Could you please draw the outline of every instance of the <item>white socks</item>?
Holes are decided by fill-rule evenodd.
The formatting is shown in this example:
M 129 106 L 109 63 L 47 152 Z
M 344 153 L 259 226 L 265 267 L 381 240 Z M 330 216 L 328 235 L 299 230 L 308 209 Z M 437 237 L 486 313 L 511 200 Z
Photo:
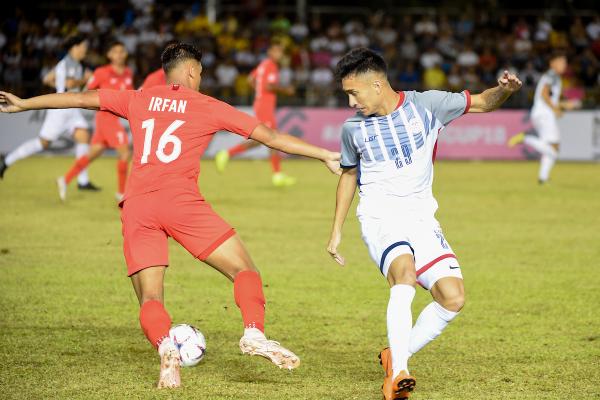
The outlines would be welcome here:
M 532 147 L 542 155 L 541 159 L 541 163 L 539 173 L 539 179 L 544 182 L 549 179 L 550 172 L 558 156 L 557 152 L 552 145 L 542 140 L 538 137 L 527 135 L 524 140 L 526 144 Z
M 23 143 L 18 147 L 14 150 L 9 153 L 6 157 L 5 162 L 7 166 L 11 166 L 13 164 L 17 161 L 28 157 L 43 150 L 43 146 L 39 138 L 35 138 L 27 141 Z
M 266 337 L 264 333 L 263 332 L 256 328 L 245 328 L 244 331 L 244 336 L 256 339 L 266 339 Z
M 417 352 L 427 344 L 440 335 L 443 330 L 459 313 L 450 311 L 441 306 L 438 302 L 433 301 L 423 309 L 411 331 L 409 346 L 409 355 L 411 356 Z
M 556 159 L 557 158 L 545 155 L 542 155 L 541 160 L 540 168 L 538 177 L 541 182 L 545 182 L 548 181 L 550 175 L 550 171 L 551 171 L 555 163 Z
M 83 156 L 88 154 L 89 148 L 89 144 L 85 143 L 75 143 L 75 150 L 76 160 Z M 86 168 L 79 173 L 77 180 L 79 185 L 87 185 L 89 182 L 88 169 Z
M 394 378 L 403 370 L 408 373 L 408 369 L 407 365 L 409 356 L 409 342 L 411 334 L 412 322 L 411 304 L 415 295 L 415 289 L 413 286 L 404 284 L 396 284 L 390 290 L 390 296 L 387 311 L 387 324 L 388 338 L 392 359 L 393 378 Z

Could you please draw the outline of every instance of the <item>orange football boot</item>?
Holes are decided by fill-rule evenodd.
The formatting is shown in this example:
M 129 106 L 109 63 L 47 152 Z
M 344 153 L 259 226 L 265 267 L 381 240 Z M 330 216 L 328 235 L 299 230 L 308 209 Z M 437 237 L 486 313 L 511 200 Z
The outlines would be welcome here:
M 391 353 L 389 348 L 384 348 L 379 355 L 380 362 L 385 372 L 384 382 L 382 386 L 383 400 L 401 400 L 409 398 L 410 394 L 414 389 L 416 385 L 416 379 L 410 375 L 405 371 L 401 371 L 399 375 L 393 380 L 393 375 Z

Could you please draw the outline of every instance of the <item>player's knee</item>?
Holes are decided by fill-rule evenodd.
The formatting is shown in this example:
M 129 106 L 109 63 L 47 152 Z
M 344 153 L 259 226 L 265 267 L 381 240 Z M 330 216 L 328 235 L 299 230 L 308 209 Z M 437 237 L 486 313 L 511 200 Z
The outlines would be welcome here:
M 412 259 L 411 260 L 395 259 L 390 266 L 387 277 L 389 282 L 390 286 L 401 284 L 416 286 L 416 273 Z
M 448 310 L 453 312 L 457 312 L 461 311 L 465 304 L 465 297 L 464 293 L 457 293 L 445 299 L 444 300 L 444 304 L 442 304 L 443 307 Z

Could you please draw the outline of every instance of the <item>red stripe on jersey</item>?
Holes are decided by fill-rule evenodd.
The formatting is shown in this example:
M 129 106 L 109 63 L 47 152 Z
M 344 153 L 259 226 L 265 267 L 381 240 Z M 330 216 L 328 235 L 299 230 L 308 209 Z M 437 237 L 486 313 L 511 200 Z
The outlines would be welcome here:
M 448 258 L 452 258 L 457 259 L 457 257 L 453 254 L 449 253 L 438 257 L 432 261 L 425 265 L 416 272 L 417 277 L 424 273 L 425 272 L 439 262 L 443 260 Z
M 396 109 L 400 108 L 400 106 L 404 103 L 405 97 L 405 95 L 404 91 L 398 91 L 397 93 L 400 95 L 398 103 L 396 107 Z
M 466 98 L 466 105 L 463 114 L 465 114 L 470 110 L 471 104 L 471 95 L 468 89 L 462 92 L 465 94 Z

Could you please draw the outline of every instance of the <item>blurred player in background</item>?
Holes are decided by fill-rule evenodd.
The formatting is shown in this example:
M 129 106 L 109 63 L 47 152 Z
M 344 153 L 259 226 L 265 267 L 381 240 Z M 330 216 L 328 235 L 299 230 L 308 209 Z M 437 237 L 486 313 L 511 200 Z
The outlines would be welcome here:
M 262 123 L 272 129 L 276 129 L 277 125 L 275 114 L 277 98 L 277 94 L 292 95 L 296 92 L 293 87 L 283 87 L 279 85 L 279 64 L 284 55 L 284 48 L 283 44 L 277 41 L 273 41 L 268 49 L 267 58 L 260 63 L 250 74 L 249 80 L 255 91 L 255 97 L 253 106 L 255 115 Z M 247 141 L 227 150 L 222 150 L 217 153 L 215 159 L 217 168 L 220 173 L 224 171 L 230 158 L 260 145 L 260 143 L 253 141 Z M 289 176 L 281 172 L 281 157 L 278 151 L 271 149 L 271 164 L 273 173 L 272 180 L 273 185 L 278 187 L 291 186 L 296 182 L 295 178 Z
M 255 118 L 211 97 L 199 93 L 202 67 L 200 51 L 191 45 L 177 44 L 166 48 L 162 55 L 162 63 L 166 73 L 168 85 L 137 91 L 103 89 L 81 93 L 44 95 L 24 100 L 5 92 L 0 92 L 0 112 L 17 112 L 30 109 L 83 107 L 111 112 L 129 120 L 134 142 L 133 167 L 122 204 L 124 251 L 128 269 L 140 306 L 140 324 L 147 338 L 158 351 L 161 358 L 161 369 L 158 388 L 180 386 L 179 353 L 169 336 L 171 320 L 163 304 L 163 283 L 168 261 L 168 236 L 173 237 L 195 257 L 213 267 L 233 282 L 235 302 L 240 308 L 244 324 L 244 333 L 239 343 L 242 353 L 265 357 L 281 368 L 294 369 L 300 364 L 300 358 L 277 342 L 267 339 L 264 333 L 265 302 L 260 275 L 242 242 L 231 226 L 216 214 L 198 191 L 199 161 L 216 131 L 227 130 L 257 141 L 277 150 L 322 160 L 332 172 L 339 172 L 339 154 L 309 144 L 290 135 L 280 133 L 262 124 Z
M 561 76 L 567 71 L 567 56 L 561 52 L 557 52 L 551 55 L 549 62 L 549 70 L 542 75 L 536 87 L 533 105 L 530 116 L 533 127 L 537 132 L 538 136 L 530 135 L 521 132 L 510 139 L 508 145 L 512 147 L 524 142 L 541 154 L 541 159 L 538 180 L 540 184 L 545 184 L 549 179 L 551 171 L 558 157 L 560 138 L 560 133 L 557 120 L 562 116 L 564 110 L 572 110 L 581 106 L 581 102 L 574 100 L 561 100 L 562 83 Z
M 104 152 L 106 148 L 115 149 L 118 155 L 117 167 L 118 185 L 117 200 L 121 201 L 125 188 L 130 155 L 128 134 L 116 115 L 104 111 L 97 111 L 95 129 L 89 153 L 79 158 L 64 176 L 59 177 L 57 181 L 61 200 L 66 200 L 66 190 L 69 182 Z M 105 89 L 128 90 L 133 88 L 133 74 L 130 68 L 126 65 L 128 54 L 123 43 L 116 41 L 108 44 L 106 56 L 111 63 L 96 69 L 87 84 L 87 89 L 92 90 L 100 88 Z
M 5 171 L 17 161 L 28 157 L 48 148 L 51 142 L 55 141 L 64 133 L 71 135 L 75 142 L 75 154 L 77 159 L 86 155 L 89 149 L 89 127 L 87 122 L 79 109 L 54 109 L 47 112 L 39 134 L 39 138 L 30 139 L 6 155 L 0 155 L 0 178 L 3 178 Z M 44 84 L 55 88 L 58 94 L 66 91 L 78 93 L 92 75 L 90 70 L 84 69 L 81 62 L 86 56 L 88 48 L 88 40 L 80 34 L 66 38 L 64 46 L 67 55 L 43 78 Z M 87 170 L 83 169 L 78 176 L 78 189 L 96 191 L 100 189 L 89 181 Z
M 358 113 L 345 122 L 342 128 L 342 173 L 338 184 L 334 222 L 327 250 L 338 264 L 344 265 L 345 260 L 338 252 L 343 224 L 358 186 L 360 197 L 357 215 L 361 224 L 363 238 L 371 256 L 390 286 L 390 296 L 387 310 L 387 326 L 389 346 L 380 353 L 380 359 L 386 373 L 382 389 L 385 400 L 408 398 L 416 383 L 415 378 L 409 374 L 408 361 L 410 357 L 439 335 L 449 322 L 455 318 L 464 305 L 464 287 L 460 266 L 435 217 L 438 206 L 432 192 L 433 170 L 438 134 L 448 123 L 468 112 L 488 112 L 497 109 L 521 84 L 517 77 L 505 71 L 497 86 L 472 97 L 468 91 L 457 93 L 438 91 L 394 91 L 388 82 L 386 64 L 382 57 L 367 48 L 357 48 L 348 53 L 337 63 L 336 74 L 349 98 L 349 103 Z M 417 283 L 429 291 L 434 300 L 422 311 L 413 328 L 411 307 Z

